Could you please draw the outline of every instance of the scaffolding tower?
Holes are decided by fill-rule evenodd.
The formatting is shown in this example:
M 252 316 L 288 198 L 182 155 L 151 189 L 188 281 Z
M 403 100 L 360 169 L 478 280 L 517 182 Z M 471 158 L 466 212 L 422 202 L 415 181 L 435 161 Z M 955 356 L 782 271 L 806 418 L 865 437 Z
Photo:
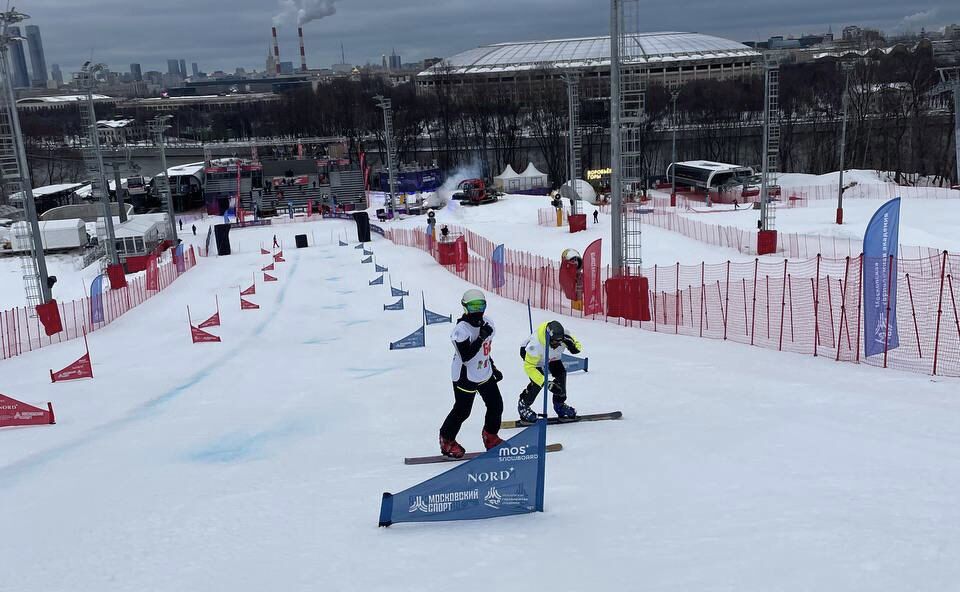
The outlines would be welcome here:
M 956 170 L 957 175 L 956 184 L 960 187 L 960 67 L 955 66 L 951 67 L 938 68 L 941 79 L 941 83 L 933 90 L 938 93 L 952 92 L 954 121 Z
M 21 40 L 10 35 L 9 27 L 25 20 L 28 16 L 13 9 L 0 13 L 0 83 L 3 87 L 0 93 L 0 176 L 8 195 L 19 193 L 25 216 L 25 224 L 17 224 L 14 237 L 15 245 L 26 250 L 20 261 L 28 311 L 34 311 L 37 305 L 46 303 L 52 299 L 50 280 L 48 276 L 34 198 L 10 74 L 8 55 L 9 43 Z
M 167 211 L 169 228 L 169 239 L 176 245 L 178 237 L 172 192 L 170 188 L 168 176 L 169 172 L 166 159 L 164 132 L 170 128 L 168 121 L 173 116 L 167 115 L 154 117 L 149 126 L 150 132 L 154 134 L 154 139 L 159 151 L 161 169 L 161 173 L 154 177 L 155 186 L 159 192 L 161 200 L 165 205 Z M 236 201 L 239 208 L 239 194 Z
M 568 119 L 569 127 L 568 132 L 569 156 L 568 161 L 569 167 L 570 189 L 568 196 L 570 201 L 570 214 L 574 215 L 582 213 L 581 199 L 576 182 L 580 177 L 581 165 L 581 136 L 579 131 L 580 121 L 579 86 L 579 75 L 574 73 L 563 77 L 567 87 L 568 109 Z
M 389 196 L 386 204 L 389 216 L 392 217 L 394 213 L 397 187 L 397 176 L 396 165 L 397 161 L 396 148 L 394 140 L 392 114 L 392 100 L 381 95 L 378 95 L 373 98 L 378 102 L 378 106 L 383 110 L 384 124 L 384 140 L 386 149 L 389 180 Z
M 779 63 L 775 56 L 771 54 L 764 55 L 765 78 L 764 125 L 761 189 L 761 208 L 760 231 L 775 231 L 776 213 L 776 204 L 770 197 L 770 189 L 777 186 L 777 173 L 779 166 L 780 138 L 779 79 Z
M 643 147 L 644 126 L 646 122 L 645 99 L 647 78 L 646 55 L 638 39 L 640 31 L 640 0 L 611 0 L 611 152 L 611 186 L 613 217 L 613 267 L 615 275 L 639 275 L 642 264 L 642 211 L 638 204 L 645 182 L 643 171 L 644 158 Z
M 77 86 L 86 96 L 85 105 L 80 109 L 81 125 L 86 132 L 86 141 L 83 146 L 82 153 L 86 175 L 91 184 L 91 193 L 92 199 L 101 203 L 107 236 L 105 252 L 109 263 L 116 265 L 120 263 L 116 247 L 116 241 L 110 204 L 109 187 L 106 176 L 99 136 L 93 93 L 96 83 L 96 75 L 107 67 L 103 64 L 93 64 L 86 62 L 74 76 Z

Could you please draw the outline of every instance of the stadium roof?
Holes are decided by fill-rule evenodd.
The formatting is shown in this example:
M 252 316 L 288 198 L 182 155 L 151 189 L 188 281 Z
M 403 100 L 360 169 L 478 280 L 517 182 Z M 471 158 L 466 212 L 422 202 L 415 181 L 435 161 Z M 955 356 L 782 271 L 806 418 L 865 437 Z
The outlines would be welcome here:
M 466 51 L 446 59 L 420 74 L 430 76 L 449 68 L 451 73 L 466 74 L 542 68 L 547 67 L 572 68 L 610 66 L 610 47 L 609 36 L 495 44 Z M 675 62 L 702 59 L 738 57 L 758 57 L 761 53 L 741 43 L 713 36 L 696 33 L 671 32 L 631 34 L 623 53 L 625 59 L 641 63 Z

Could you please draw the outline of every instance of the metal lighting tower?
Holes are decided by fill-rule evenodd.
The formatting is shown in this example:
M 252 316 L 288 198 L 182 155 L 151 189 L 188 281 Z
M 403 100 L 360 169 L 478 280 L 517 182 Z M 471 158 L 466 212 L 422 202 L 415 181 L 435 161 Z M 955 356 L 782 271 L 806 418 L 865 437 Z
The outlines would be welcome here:
M 116 265 L 120 263 L 116 248 L 116 240 L 111 211 L 108 183 L 106 178 L 98 130 L 93 95 L 96 75 L 107 67 L 103 64 L 92 64 L 86 61 L 74 78 L 79 89 L 86 92 L 85 106 L 80 111 L 82 128 L 86 131 L 87 138 L 82 151 L 87 177 L 91 184 L 91 195 L 94 200 L 99 200 L 102 206 L 102 213 L 107 234 L 106 253 L 110 264 Z
M 765 84 L 763 154 L 761 192 L 760 224 L 758 240 L 758 255 L 776 252 L 775 207 L 769 197 L 770 188 L 776 186 L 780 141 L 779 112 L 779 63 L 774 55 L 767 53 L 764 57 L 765 65 Z
M 634 196 L 643 183 L 643 161 L 642 138 L 645 119 L 645 97 L 646 79 L 645 54 L 638 40 L 640 11 L 639 0 L 612 0 L 611 33 L 611 178 L 613 221 L 613 274 L 618 275 L 632 275 L 632 268 L 636 268 L 637 274 L 642 263 L 642 239 L 641 209 L 635 205 L 625 210 L 623 202 L 624 190 Z
M 855 65 L 851 62 L 841 62 L 841 67 L 845 75 L 845 81 L 842 99 L 842 126 L 840 143 L 839 170 L 838 197 L 838 202 L 836 216 L 836 224 L 843 224 L 843 179 L 845 163 L 845 153 L 846 129 L 848 110 L 848 101 L 850 73 Z
M 570 189 L 569 197 L 570 201 L 570 214 L 574 215 L 582 213 L 579 193 L 577 189 L 576 182 L 580 175 L 580 163 L 581 141 L 579 130 L 579 80 L 577 74 L 572 74 L 562 77 L 567 86 L 568 105 L 569 139 L 569 167 Z
M 671 188 L 671 205 L 676 205 L 676 189 L 675 168 L 677 160 L 676 151 L 676 131 L 677 126 L 676 113 L 676 105 L 680 92 L 679 87 L 671 91 L 672 113 L 671 121 L 672 133 Z
M 396 150 L 393 138 L 392 103 L 391 99 L 383 97 L 382 95 L 378 95 L 373 98 L 378 102 L 378 106 L 383 110 L 384 122 L 384 133 L 387 155 L 387 162 L 389 178 L 389 199 L 387 203 L 389 215 L 393 217 L 395 206 L 396 182 Z
M 8 55 L 9 43 L 20 39 L 10 36 L 9 26 L 25 20 L 28 16 L 12 9 L 0 13 L 0 84 L 4 86 L 0 101 L 0 175 L 8 193 L 19 192 L 22 199 L 26 225 L 17 225 L 27 229 L 14 237 L 20 245 L 26 244 L 29 252 L 20 260 L 27 303 L 30 308 L 49 302 L 52 298 L 51 290 L 28 167 L 9 67 Z
M 952 92 L 954 107 L 955 152 L 957 177 L 956 180 L 957 185 L 960 186 L 960 67 L 955 66 L 947 68 L 938 68 L 941 78 L 941 83 L 934 90 L 938 92 Z
M 165 148 L 164 131 L 170 128 L 167 123 L 172 116 L 168 115 L 163 115 L 155 117 L 150 123 L 150 132 L 154 134 L 154 138 L 158 147 L 162 170 L 161 174 L 155 176 L 156 185 L 160 193 L 161 200 L 165 202 L 170 230 L 170 239 L 175 245 L 178 237 L 173 200 L 168 177 L 168 167 L 165 152 Z

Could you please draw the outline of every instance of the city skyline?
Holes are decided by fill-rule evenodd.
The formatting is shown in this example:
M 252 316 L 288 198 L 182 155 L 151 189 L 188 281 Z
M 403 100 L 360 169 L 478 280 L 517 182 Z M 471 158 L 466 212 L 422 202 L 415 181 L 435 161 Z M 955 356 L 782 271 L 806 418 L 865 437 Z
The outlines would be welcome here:
M 530 0 L 521 4 L 500 0 L 466 6 L 447 6 L 421 0 L 411 0 L 399 6 L 386 0 L 337 4 L 336 13 L 303 25 L 308 67 L 327 67 L 340 61 L 340 42 L 345 44 L 348 64 L 380 64 L 381 55 L 393 49 L 410 63 L 434 56 L 449 56 L 477 46 L 500 42 L 603 35 L 609 31 L 609 3 L 604 1 L 588 5 L 572 0 Z M 70 18 L 64 18 L 65 7 L 55 0 L 35 0 L 23 8 L 44 31 L 47 58 L 66 71 L 75 71 L 92 54 L 94 61 L 108 63 L 115 72 L 132 62 L 143 64 L 143 71 L 165 71 L 164 64 L 175 53 L 198 63 L 202 71 L 264 70 L 264 55 L 271 45 L 270 27 L 278 11 L 277 4 L 255 0 L 236 0 L 233 11 L 223 11 L 219 5 L 174 0 L 161 6 L 137 6 L 139 18 L 155 25 L 146 29 L 124 26 L 109 0 L 90 0 Z M 952 22 L 960 22 L 960 7 L 945 1 L 923 3 L 914 1 L 881 6 L 866 0 L 852 0 L 842 5 L 824 0 L 814 0 L 799 6 L 795 2 L 747 0 L 732 10 L 729 6 L 703 2 L 694 7 L 658 0 L 643 5 L 650 18 L 639 26 L 644 31 L 696 31 L 740 41 L 765 39 L 772 35 L 795 35 L 835 30 L 851 24 L 877 28 L 891 33 L 940 28 Z M 281 60 L 300 64 L 295 22 L 281 19 L 279 26 Z M 80 46 L 74 32 L 78 23 L 92 31 L 91 39 L 102 40 L 92 46 Z M 180 9 L 191 12 L 191 19 L 182 19 Z

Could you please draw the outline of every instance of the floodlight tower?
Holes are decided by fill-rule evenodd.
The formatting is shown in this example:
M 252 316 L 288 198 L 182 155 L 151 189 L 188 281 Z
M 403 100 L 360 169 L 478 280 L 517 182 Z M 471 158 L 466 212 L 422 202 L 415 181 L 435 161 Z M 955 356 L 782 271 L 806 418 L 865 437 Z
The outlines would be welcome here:
M 178 238 L 173 199 L 168 178 L 169 172 L 166 159 L 164 132 L 171 127 L 167 122 L 173 117 L 169 115 L 160 115 L 151 120 L 149 128 L 157 145 L 161 163 L 162 172 L 154 177 L 156 185 L 160 193 L 161 200 L 165 202 L 170 230 L 170 239 L 176 245 Z
M 88 180 L 91 182 L 91 193 L 93 200 L 100 200 L 107 236 L 105 252 L 110 263 L 117 266 L 120 262 L 116 247 L 116 241 L 110 204 L 109 190 L 99 137 L 93 94 L 93 90 L 96 84 L 96 75 L 106 69 L 105 64 L 92 64 L 86 61 L 74 76 L 78 88 L 86 93 L 85 106 L 80 109 L 81 125 L 86 132 L 87 137 L 82 150 L 83 158 Z
M 381 95 L 378 95 L 373 98 L 377 101 L 379 107 L 383 110 L 384 124 L 384 138 L 386 146 L 389 181 L 389 197 L 387 203 L 388 212 L 391 217 L 393 216 L 395 207 L 396 181 L 396 150 L 393 137 L 392 104 L 392 100 Z
M 0 97 L 0 176 L 9 195 L 19 191 L 22 200 L 26 224 L 18 225 L 19 230 L 14 238 L 21 248 L 26 247 L 26 253 L 20 260 L 27 304 L 30 308 L 49 302 L 52 298 L 50 279 L 48 275 L 30 176 L 9 68 L 8 53 L 10 43 L 21 39 L 12 37 L 8 28 L 30 17 L 11 9 L 0 13 L 0 83 L 4 87 Z
M 941 83 L 937 86 L 935 90 L 940 93 L 951 92 L 953 100 L 955 143 L 956 172 L 957 172 L 956 184 L 960 187 L 960 67 L 954 66 L 955 67 L 938 68 L 941 78 Z
M 646 70 L 644 52 L 638 41 L 640 9 L 638 0 L 611 0 L 611 168 L 613 271 L 616 276 L 638 274 L 642 263 L 642 240 L 641 209 L 635 205 L 624 209 L 623 197 L 624 191 L 634 197 L 644 182 L 642 164 L 644 157 L 642 147 L 643 126 L 646 118 L 645 110 Z
M 579 130 L 579 83 L 578 74 L 574 73 L 562 77 L 567 87 L 568 107 L 569 165 L 570 191 L 569 195 L 570 203 L 570 215 L 582 214 L 579 194 L 576 182 L 580 175 L 580 163 L 581 141 Z
M 850 74 L 854 67 L 854 62 L 841 62 L 841 68 L 845 75 L 845 80 L 842 101 L 842 124 L 839 155 L 840 154 L 839 167 L 838 200 L 836 218 L 836 224 L 843 224 L 843 204 L 842 202 L 844 189 L 843 180 L 845 161 L 846 129 L 848 112 Z
M 779 108 L 779 62 L 775 55 L 768 53 L 764 55 L 765 77 L 763 154 L 759 230 L 757 251 L 759 255 L 777 252 L 777 234 L 775 228 L 775 206 L 769 195 L 771 188 L 776 186 L 780 143 Z
M 677 160 L 676 151 L 676 135 L 677 129 L 676 106 L 680 92 L 679 87 L 671 90 L 672 114 L 671 120 L 672 134 L 672 149 L 671 172 L 671 205 L 676 206 L 676 186 L 675 169 Z

